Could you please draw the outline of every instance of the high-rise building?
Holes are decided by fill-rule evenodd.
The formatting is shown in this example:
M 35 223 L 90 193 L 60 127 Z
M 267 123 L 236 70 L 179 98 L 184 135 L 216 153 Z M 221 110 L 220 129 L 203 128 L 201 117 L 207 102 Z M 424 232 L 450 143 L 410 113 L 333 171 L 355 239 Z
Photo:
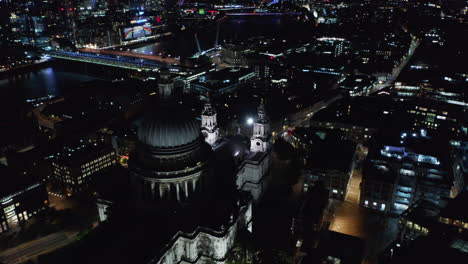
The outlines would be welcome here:
M 333 130 L 305 127 L 296 127 L 290 134 L 290 141 L 294 147 L 298 148 L 304 155 L 304 184 L 303 189 L 306 191 L 318 182 L 322 182 L 324 187 L 328 189 L 331 198 L 344 200 L 348 192 L 349 183 L 356 164 L 356 154 L 357 144 L 349 140 L 344 140 L 342 132 Z
M 149 11 L 160 10 L 164 7 L 169 4 L 167 0 L 129 0 L 129 8 L 130 10 Z M 174 3 L 175 5 L 175 0 Z
M 334 57 L 337 57 L 348 54 L 350 49 L 351 43 L 351 42 L 346 40 L 346 39 L 341 38 L 329 37 L 324 37 L 317 39 L 316 50 L 317 53 L 321 55 L 330 55 Z
M 25 45 L 31 45 L 37 47 L 44 47 L 48 46 L 49 39 L 47 36 L 47 26 L 45 17 L 41 16 L 32 16 L 31 14 L 11 13 L 10 16 L 10 21 L 13 41 L 17 43 L 21 43 Z
M 363 177 L 361 185 L 360 204 L 371 209 L 401 213 L 419 199 L 425 199 L 439 206 L 445 206 L 449 198 L 454 197 L 463 190 L 463 179 L 461 167 L 461 160 L 455 155 L 450 150 L 448 141 L 440 137 L 429 137 L 424 129 L 419 132 L 401 132 L 397 137 L 392 133 L 380 133 L 370 150 L 363 169 Z

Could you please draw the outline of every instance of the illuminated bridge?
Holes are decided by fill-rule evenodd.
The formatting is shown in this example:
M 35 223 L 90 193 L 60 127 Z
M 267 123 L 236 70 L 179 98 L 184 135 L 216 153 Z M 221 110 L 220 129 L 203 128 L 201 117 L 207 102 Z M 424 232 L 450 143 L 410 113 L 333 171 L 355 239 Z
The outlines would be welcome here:
M 143 71 L 157 71 L 163 66 L 164 62 L 146 59 L 135 57 L 124 56 L 103 54 L 95 53 L 73 52 L 63 51 L 54 51 L 46 53 L 51 57 L 59 59 L 75 61 L 95 64 L 121 68 L 132 70 Z M 180 66 L 168 64 L 167 66 L 171 72 L 176 73 L 182 72 Z
M 247 12 L 245 13 L 226 13 L 226 16 L 286 16 L 295 15 L 299 15 L 302 13 L 284 13 L 266 12 Z

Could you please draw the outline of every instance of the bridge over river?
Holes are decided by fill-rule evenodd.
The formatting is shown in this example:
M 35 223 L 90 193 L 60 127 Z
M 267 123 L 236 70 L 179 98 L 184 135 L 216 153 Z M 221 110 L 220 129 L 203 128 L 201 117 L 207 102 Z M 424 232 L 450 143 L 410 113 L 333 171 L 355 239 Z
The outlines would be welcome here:
M 52 58 L 75 61 L 121 68 L 139 71 L 158 71 L 164 64 L 168 67 L 170 71 L 176 74 L 183 71 L 179 60 L 172 58 L 165 58 L 161 56 L 141 54 L 122 51 L 100 50 L 83 49 L 77 52 L 61 51 L 53 51 L 46 53 Z

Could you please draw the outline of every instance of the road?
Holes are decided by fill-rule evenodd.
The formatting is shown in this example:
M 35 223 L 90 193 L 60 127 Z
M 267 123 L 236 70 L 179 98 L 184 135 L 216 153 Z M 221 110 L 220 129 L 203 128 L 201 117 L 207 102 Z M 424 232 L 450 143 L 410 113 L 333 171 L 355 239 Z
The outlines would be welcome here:
M 43 254 L 50 252 L 66 245 L 73 241 L 77 234 L 76 232 L 59 232 L 25 243 L 14 248 L 8 249 L 0 253 L 0 262 L 7 264 L 13 264 L 26 262 L 26 261 Z
M 327 217 L 328 221 L 331 223 L 329 229 L 333 231 L 361 238 L 366 241 L 365 263 L 375 263 L 375 256 L 385 248 L 394 240 L 397 234 L 398 219 L 384 216 L 380 214 L 376 213 L 369 209 L 359 206 L 360 189 L 360 185 L 362 178 L 362 174 L 360 169 L 354 169 L 350 181 L 348 190 L 345 201 L 332 200 L 330 208 L 330 212 Z M 367 149 L 358 148 L 359 160 L 363 160 L 366 156 Z
M 360 192 L 360 184 L 362 180 L 362 174 L 360 170 L 356 169 L 354 169 L 348 187 L 348 191 L 345 200 L 354 204 L 359 204 Z
M 173 58 L 169 57 L 165 57 L 158 55 L 152 55 L 137 53 L 129 51 L 107 50 L 101 50 L 88 48 L 84 48 L 79 50 L 81 52 L 93 53 L 98 54 L 104 54 L 116 56 L 123 56 L 141 59 L 155 61 L 163 63 L 165 63 L 173 65 L 179 65 L 181 60 Z
M 409 62 L 420 43 L 420 40 L 415 38 L 416 37 L 412 37 L 412 39 L 408 53 L 408 54 L 405 58 L 397 67 L 393 69 L 391 77 L 383 84 L 381 84 L 375 85 L 374 90 L 371 92 L 378 92 L 378 91 L 390 86 L 394 83 L 400 74 L 402 70 L 406 67 L 407 63 Z
M 49 200 L 49 205 L 56 210 L 60 210 L 71 209 L 77 206 L 78 205 L 77 201 L 74 200 L 70 198 L 68 198 L 64 195 L 63 194 L 55 193 L 49 190 L 48 194 Z

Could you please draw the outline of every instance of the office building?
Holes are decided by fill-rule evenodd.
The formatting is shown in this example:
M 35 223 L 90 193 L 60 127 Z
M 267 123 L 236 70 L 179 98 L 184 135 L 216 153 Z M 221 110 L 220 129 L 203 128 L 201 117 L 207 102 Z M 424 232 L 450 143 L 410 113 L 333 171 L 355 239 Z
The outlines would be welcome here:
M 357 144 L 352 141 L 344 139 L 343 133 L 337 131 L 324 129 L 297 127 L 291 134 L 292 144 L 304 154 L 304 192 L 319 182 L 329 191 L 330 198 L 344 200 L 347 194 L 350 179 L 356 164 L 356 158 L 355 156 Z
M 115 151 L 111 146 L 96 143 L 94 144 L 83 144 L 64 147 L 62 151 L 55 156 L 52 162 L 52 172 L 51 179 L 52 183 L 58 185 L 68 196 L 76 193 L 89 191 L 91 186 L 92 188 L 93 177 L 116 165 L 117 161 Z
M 348 76 L 340 83 L 338 88 L 342 91 L 343 91 L 345 95 L 354 96 L 367 96 L 373 89 L 377 81 L 375 77 L 363 75 L 351 75 L 349 76 Z
M 204 94 L 209 93 L 214 96 L 221 94 L 234 92 L 247 83 L 256 77 L 255 73 L 252 69 L 246 68 L 226 68 L 218 71 L 210 71 L 200 76 L 196 80 L 192 80 L 190 84 L 190 89 Z
M 45 185 L 41 180 L 36 179 L 32 176 L 30 174 L 18 173 L 0 164 L 0 174 L 2 181 L 8 184 L 0 184 L 0 234 L 18 226 L 47 208 L 48 204 L 48 196 Z
M 442 137 L 428 135 L 426 130 L 422 129 L 418 131 L 396 133 L 393 131 L 381 132 L 370 149 L 363 170 L 363 177 L 361 185 L 360 205 L 371 209 L 400 214 L 419 199 L 425 199 L 441 207 L 446 205 L 449 199 L 456 196 L 463 190 L 464 182 L 461 167 L 461 159 L 451 151 L 448 141 Z

